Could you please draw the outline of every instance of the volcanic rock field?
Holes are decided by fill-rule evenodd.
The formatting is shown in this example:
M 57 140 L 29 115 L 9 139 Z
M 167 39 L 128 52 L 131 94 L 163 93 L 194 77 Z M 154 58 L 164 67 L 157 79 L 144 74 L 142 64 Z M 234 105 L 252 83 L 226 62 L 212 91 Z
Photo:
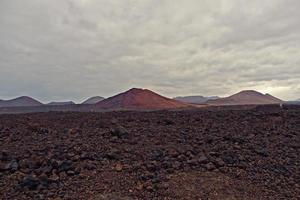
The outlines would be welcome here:
M 222 109 L 214 110 L 197 109 L 176 111 L 158 111 L 146 112 L 126 111 L 99 113 L 54 112 L 12 115 L 5 114 L 0 116 L 0 199 L 70 199 L 117 200 L 150 199 L 164 200 L 185 199 L 218 200 L 216 199 L 237 200 L 300 199 L 300 108 L 271 108 L 263 107 L 239 110 Z

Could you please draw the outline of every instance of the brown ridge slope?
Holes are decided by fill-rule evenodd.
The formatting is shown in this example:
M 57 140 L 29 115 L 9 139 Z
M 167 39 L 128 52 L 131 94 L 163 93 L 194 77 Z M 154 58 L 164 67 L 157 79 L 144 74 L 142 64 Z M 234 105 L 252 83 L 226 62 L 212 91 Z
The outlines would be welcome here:
M 0 103 L 0 107 L 20 107 L 35 106 L 39 106 L 43 105 L 42 103 L 30 97 L 26 96 L 22 96 L 17 98 L 9 100 L 1 100 Z
M 214 100 L 210 100 L 207 102 L 208 104 L 217 105 L 240 105 L 259 104 L 278 104 L 283 103 L 283 101 L 269 94 L 263 94 L 253 90 L 245 90 L 231 96 Z
M 125 92 L 106 99 L 96 104 L 97 109 L 98 108 L 105 109 L 169 109 L 186 107 L 189 105 L 172 99 L 170 99 L 162 96 L 147 89 L 143 89 L 133 88 Z

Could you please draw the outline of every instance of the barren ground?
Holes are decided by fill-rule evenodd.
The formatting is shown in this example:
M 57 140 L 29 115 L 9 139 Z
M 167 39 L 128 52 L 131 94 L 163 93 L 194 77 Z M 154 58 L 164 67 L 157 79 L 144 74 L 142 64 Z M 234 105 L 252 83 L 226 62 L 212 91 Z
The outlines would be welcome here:
M 57 112 L 13 115 L 0 115 L 0 199 L 90 199 L 109 200 L 114 199 L 127 200 L 136 199 L 229 199 L 261 200 L 274 199 L 300 199 L 300 109 L 281 110 L 277 109 L 254 109 L 252 110 L 198 110 L 180 111 L 126 112 L 88 113 Z

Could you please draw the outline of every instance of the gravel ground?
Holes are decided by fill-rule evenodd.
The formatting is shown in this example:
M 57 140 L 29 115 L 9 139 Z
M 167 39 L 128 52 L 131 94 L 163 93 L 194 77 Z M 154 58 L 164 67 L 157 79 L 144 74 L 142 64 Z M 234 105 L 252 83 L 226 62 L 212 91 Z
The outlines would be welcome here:
M 57 112 L 11 115 L 0 115 L 0 199 L 93 199 L 98 200 L 165 199 L 208 199 L 212 200 L 221 199 L 265 200 L 270 199 L 300 199 L 300 109 L 262 109 L 240 110 L 210 110 L 135 112 L 131 111 L 121 112 L 93 113 Z

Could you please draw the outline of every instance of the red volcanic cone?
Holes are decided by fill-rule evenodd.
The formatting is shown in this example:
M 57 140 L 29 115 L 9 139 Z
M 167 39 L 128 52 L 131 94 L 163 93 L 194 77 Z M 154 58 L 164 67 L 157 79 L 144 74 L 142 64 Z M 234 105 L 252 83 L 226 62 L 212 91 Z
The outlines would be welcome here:
M 170 109 L 186 107 L 189 105 L 175 100 L 164 97 L 147 89 L 141 89 L 133 88 L 125 92 L 106 99 L 96 104 L 97 108 L 108 109 Z

